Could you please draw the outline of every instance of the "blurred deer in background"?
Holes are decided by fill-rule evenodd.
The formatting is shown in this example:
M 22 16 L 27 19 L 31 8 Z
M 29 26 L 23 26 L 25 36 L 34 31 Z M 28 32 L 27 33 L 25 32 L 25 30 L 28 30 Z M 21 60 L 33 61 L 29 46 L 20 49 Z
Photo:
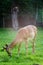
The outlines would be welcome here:
M 22 28 L 19 30 L 18 31 L 18 32 L 15 39 L 12 43 L 8 45 L 6 44 L 4 48 L 3 46 L 3 50 L 7 50 L 6 51 L 8 54 L 9 55 L 11 56 L 11 48 L 12 50 L 15 46 L 15 45 L 19 44 L 18 51 L 18 55 L 20 52 L 20 48 L 23 41 L 25 42 L 26 50 L 26 54 L 28 54 L 28 40 L 32 41 L 32 42 L 33 54 L 35 50 L 35 48 L 34 50 L 35 44 L 34 46 L 36 37 L 37 31 L 37 27 L 33 25 L 29 25 L 27 26 L 26 26 Z

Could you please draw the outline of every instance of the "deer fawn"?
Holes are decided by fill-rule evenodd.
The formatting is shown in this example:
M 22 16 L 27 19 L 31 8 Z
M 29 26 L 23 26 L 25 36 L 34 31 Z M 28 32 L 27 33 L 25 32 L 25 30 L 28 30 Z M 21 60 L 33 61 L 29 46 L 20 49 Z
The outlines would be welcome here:
M 5 49 L 9 56 L 11 56 L 11 54 L 10 50 L 15 47 L 15 45 L 19 44 L 18 53 L 19 55 L 20 51 L 20 48 L 23 41 L 25 42 L 26 49 L 26 53 L 28 53 L 28 42 L 26 41 L 31 40 L 32 42 L 33 54 L 34 52 L 34 45 L 37 32 L 37 30 L 36 26 L 32 25 L 27 25 L 29 26 L 26 26 L 22 28 L 19 30 L 18 31 L 18 32 L 15 39 L 12 43 L 8 45 L 6 44 L 4 48 L 3 46 L 3 51 Z

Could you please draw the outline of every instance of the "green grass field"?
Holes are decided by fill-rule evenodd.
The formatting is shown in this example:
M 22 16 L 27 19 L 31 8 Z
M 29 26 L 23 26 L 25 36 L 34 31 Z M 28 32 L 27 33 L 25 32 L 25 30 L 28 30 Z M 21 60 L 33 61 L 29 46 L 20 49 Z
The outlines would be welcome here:
M 36 42 L 35 48 L 35 52 L 36 53 L 32 54 L 32 46 L 31 42 L 27 42 L 29 43 L 28 48 L 28 56 L 26 56 L 25 52 L 26 54 L 25 44 L 23 44 L 24 42 L 22 44 L 20 52 L 21 52 L 19 58 L 17 58 L 18 46 L 15 47 L 12 51 L 12 57 L 9 57 L 5 51 L 3 53 L 1 50 L 2 48 L 6 43 L 9 44 L 15 39 L 17 32 L 17 31 L 12 30 L 14 29 L 7 29 L 9 28 L 5 29 L 0 28 L 0 65 L 35 65 L 36 64 L 43 65 L 43 29 L 42 28 L 38 28 L 38 32 L 37 35 L 36 40 L 35 44 Z

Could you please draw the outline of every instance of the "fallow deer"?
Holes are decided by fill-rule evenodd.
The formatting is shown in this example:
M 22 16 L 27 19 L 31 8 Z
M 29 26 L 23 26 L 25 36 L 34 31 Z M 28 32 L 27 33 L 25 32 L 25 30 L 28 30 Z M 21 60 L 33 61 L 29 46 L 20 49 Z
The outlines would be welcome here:
M 11 56 L 10 50 L 15 47 L 15 45 L 19 44 L 18 53 L 19 55 L 20 51 L 20 48 L 23 41 L 25 42 L 26 49 L 26 53 L 28 53 L 28 41 L 27 43 L 28 40 L 32 41 L 32 42 L 33 54 L 34 52 L 34 46 L 36 45 L 34 45 L 37 32 L 37 27 L 33 25 L 29 25 L 24 27 L 23 27 L 20 29 L 19 29 L 15 39 L 12 43 L 8 45 L 6 44 L 4 48 L 3 46 L 3 51 L 5 49 L 9 56 L 10 54 Z

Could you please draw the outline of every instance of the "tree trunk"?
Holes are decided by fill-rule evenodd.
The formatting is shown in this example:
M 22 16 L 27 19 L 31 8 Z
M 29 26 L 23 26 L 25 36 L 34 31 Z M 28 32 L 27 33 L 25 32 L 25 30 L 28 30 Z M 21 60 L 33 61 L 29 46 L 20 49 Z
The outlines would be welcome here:
M 18 28 L 18 24 L 17 13 L 15 12 L 13 12 L 12 17 L 12 25 L 15 30 L 19 29 Z
M 36 22 L 38 18 L 38 6 L 36 9 Z

